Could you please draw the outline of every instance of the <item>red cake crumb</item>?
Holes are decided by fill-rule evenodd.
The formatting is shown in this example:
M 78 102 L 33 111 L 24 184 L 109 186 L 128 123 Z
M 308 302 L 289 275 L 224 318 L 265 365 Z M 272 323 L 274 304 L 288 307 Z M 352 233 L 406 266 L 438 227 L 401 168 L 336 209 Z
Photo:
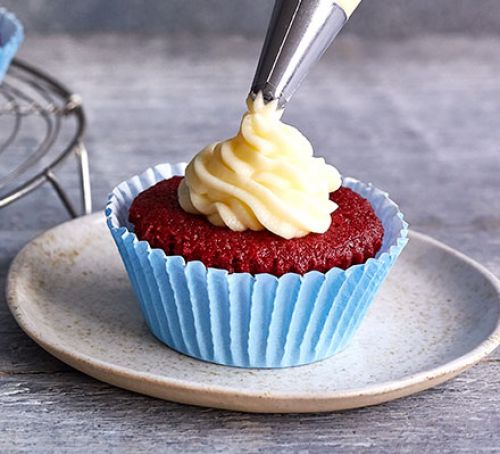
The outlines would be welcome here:
M 347 268 L 355 264 L 363 263 L 369 258 L 375 256 L 382 244 L 384 229 L 368 201 L 348 188 L 341 188 L 330 195 L 331 199 L 340 206 L 332 215 L 332 222 L 328 231 L 322 234 L 311 233 L 305 237 L 287 240 L 265 230 L 256 232 L 249 230 L 242 232 L 235 232 L 223 227 L 214 226 L 203 216 L 186 213 L 179 204 L 177 198 L 177 189 L 183 177 L 174 177 L 160 182 L 138 195 L 133 202 L 129 212 L 129 218 L 139 239 L 148 241 L 151 247 L 163 249 L 167 255 L 181 255 L 186 261 L 199 260 L 208 267 L 220 268 L 231 272 L 268 273 L 278 276 L 291 272 L 302 274 L 312 270 L 325 272 L 334 267 Z

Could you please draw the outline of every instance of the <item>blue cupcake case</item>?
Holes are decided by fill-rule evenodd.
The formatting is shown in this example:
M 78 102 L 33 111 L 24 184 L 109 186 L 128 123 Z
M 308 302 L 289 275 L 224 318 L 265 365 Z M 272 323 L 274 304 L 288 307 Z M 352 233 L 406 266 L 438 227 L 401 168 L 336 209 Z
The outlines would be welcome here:
M 408 226 L 397 206 L 386 194 L 373 186 L 345 177 L 342 183 L 370 201 L 385 230 L 383 245 L 377 256 L 362 264 L 352 266 L 346 270 L 334 268 L 325 273 L 313 271 L 302 275 L 291 273 L 276 277 L 269 274 L 229 273 L 224 270 L 206 267 L 199 261 L 186 262 L 181 256 L 166 256 L 161 249 L 152 249 L 147 242 L 138 240 L 128 219 L 128 210 L 136 195 L 161 180 L 184 173 L 185 164 L 161 164 L 118 185 L 110 195 L 106 210 L 107 224 L 118 248 L 148 326 L 157 338 L 174 350 L 205 361 L 231 366 L 251 368 L 273 368 L 303 365 L 327 358 L 342 350 L 353 337 L 381 285 L 407 242 Z
M 23 28 L 21 24 L 14 15 L 3 8 L 0 8 L 0 83 L 1 83 L 13 58 L 17 51 L 24 37 Z

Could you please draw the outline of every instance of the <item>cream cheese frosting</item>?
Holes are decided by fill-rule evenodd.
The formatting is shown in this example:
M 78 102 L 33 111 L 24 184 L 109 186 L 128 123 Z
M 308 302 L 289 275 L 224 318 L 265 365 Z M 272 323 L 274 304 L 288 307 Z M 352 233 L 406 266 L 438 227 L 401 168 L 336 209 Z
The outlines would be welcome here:
M 357 7 L 361 1 L 362 0 L 335 0 L 335 4 L 336 3 L 343 9 L 347 16 L 347 18 L 349 18 Z
M 334 167 L 325 163 L 324 159 L 313 157 L 312 144 L 295 128 L 280 121 L 283 110 L 278 109 L 277 101 L 265 103 L 260 92 L 254 100 L 247 99 L 248 111 L 244 114 L 238 134 L 233 138 L 207 146 L 193 158 L 186 168 L 185 177 L 179 186 L 178 195 L 180 206 L 189 213 L 205 215 L 212 224 L 227 227 L 235 231 L 266 229 L 286 239 L 301 237 L 313 232 L 324 233 L 331 225 L 331 213 L 338 207 L 328 196 L 342 185 L 340 174 Z

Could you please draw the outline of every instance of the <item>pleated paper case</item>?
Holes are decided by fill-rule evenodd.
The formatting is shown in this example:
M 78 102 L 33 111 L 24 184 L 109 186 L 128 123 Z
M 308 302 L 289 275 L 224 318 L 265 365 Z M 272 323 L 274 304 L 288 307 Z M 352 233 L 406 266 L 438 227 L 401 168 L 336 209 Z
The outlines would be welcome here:
M 9 65 L 23 39 L 23 27 L 13 14 L 2 8 L 0 8 L 0 83 L 2 82 Z
M 152 249 L 147 242 L 138 240 L 128 219 L 128 210 L 136 195 L 163 179 L 176 175 L 183 175 L 185 164 L 162 164 L 133 177 L 117 186 L 110 195 L 106 210 L 107 223 L 118 248 L 148 326 L 158 339 L 176 351 L 209 362 L 240 367 L 271 368 L 301 365 L 328 358 L 344 348 L 358 328 L 377 292 L 407 241 L 407 225 L 396 204 L 390 200 L 387 194 L 374 187 L 350 178 L 344 178 L 343 184 L 369 200 L 385 228 L 383 244 L 376 257 L 347 269 L 334 268 L 325 273 L 312 271 L 302 275 L 291 273 L 278 277 L 269 274 L 229 273 L 223 269 L 208 268 L 199 261 L 185 261 L 181 256 L 167 256 L 161 249 Z

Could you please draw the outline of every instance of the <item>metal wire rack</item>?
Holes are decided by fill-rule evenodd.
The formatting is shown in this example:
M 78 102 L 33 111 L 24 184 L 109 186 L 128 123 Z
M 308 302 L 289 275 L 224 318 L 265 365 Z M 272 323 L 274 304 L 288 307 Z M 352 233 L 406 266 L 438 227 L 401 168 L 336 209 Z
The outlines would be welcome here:
M 13 60 L 5 79 L 0 85 L 0 209 L 16 201 L 47 183 L 51 185 L 70 215 L 74 217 L 91 212 L 91 195 L 88 154 L 82 140 L 86 125 L 85 115 L 80 97 L 69 90 L 55 79 L 36 68 L 19 60 Z M 56 176 L 56 170 L 71 154 L 77 158 L 81 206 L 79 210 L 76 207 Z

